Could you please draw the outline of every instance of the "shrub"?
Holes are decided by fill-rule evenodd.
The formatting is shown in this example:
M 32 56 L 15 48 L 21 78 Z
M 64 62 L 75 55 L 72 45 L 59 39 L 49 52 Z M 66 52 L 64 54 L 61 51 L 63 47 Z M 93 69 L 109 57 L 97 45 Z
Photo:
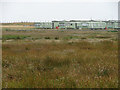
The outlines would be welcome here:
M 80 39 L 88 39 L 84 37 L 83 37 Z
M 58 38 L 60 37 L 55 37 L 56 40 L 60 39 Z
M 30 48 L 26 47 L 25 50 L 30 50 Z
M 45 37 L 45 39 L 50 39 L 50 37 Z

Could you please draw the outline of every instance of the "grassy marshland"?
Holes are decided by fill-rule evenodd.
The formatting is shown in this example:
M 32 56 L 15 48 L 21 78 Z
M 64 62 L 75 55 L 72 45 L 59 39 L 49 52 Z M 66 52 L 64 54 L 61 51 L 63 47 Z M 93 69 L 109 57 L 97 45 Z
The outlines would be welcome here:
M 26 41 L 25 43 L 24 39 L 20 40 L 15 40 L 10 42 L 4 41 L 3 44 L 2 49 L 2 53 L 3 79 L 3 88 L 56 88 L 107 88 L 116 88 L 118 84 L 118 45 L 117 41 L 112 38 L 114 40 L 103 40 L 103 38 L 107 36 L 108 37 L 112 37 L 112 35 L 107 32 L 108 34 L 103 35 L 102 40 L 104 41 L 94 42 L 89 42 L 90 39 L 87 39 L 92 37 L 93 41 L 94 41 L 96 37 L 97 39 L 102 38 L 97 34 L 99 33 L 92 34 L 85 32 L 86 37 L 81 36 L 76 39 L 81 39 L 77 42 L 74 42 L 76 38 L 77 37 L 73 36 L 66 36 L 69 34 L 71 35 L 76 33 L 67 33 L 61 32 L 57 37 L 57 34 L 53 35 L 53 33 L 48 35 L 45 31 L 42 32 L 36 33 L 36 37 L 34 37 L 35 31 L 34 34 L 29 34 L 30 32 L 26 33 L 26 35 L 30 35 L 32 36 L 28 37 L 28 42 Z M 39 39 L 39 41 L 31 41 L 30 39 L 34 38 L 38 37 L 37 36 L 44 39 Z M 54 40 L 52 39 L 59 40 L 64 40 L 60 42 L 59 43 L 54 41 L 50 42 L 46 42 L 46 40 Z M 16 34 L 7 32 L 3 32 L 3 35 L 14 35 Z M 73 40 L 72 42 L 68 42 L 68 40 Z M 40 36 L 38 35 L 37 34 L 41 34 Z M 113 35 L 115 36 L 114 32 Z M 42 43 L 44 41 L 45 43 Z M 68 37 L 67 39 L 65 38 Z

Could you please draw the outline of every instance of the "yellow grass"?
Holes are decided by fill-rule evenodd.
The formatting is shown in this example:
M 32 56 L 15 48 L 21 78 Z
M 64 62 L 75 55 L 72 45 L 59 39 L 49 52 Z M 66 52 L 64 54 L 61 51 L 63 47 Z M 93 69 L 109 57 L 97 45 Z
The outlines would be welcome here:
M 22 35 L 31 36 L 24 39 L 14 39 L 7 41 L 8 40 L 3 41 L 2 51 L 2 55 L 3 79 L 3 88 L 117 88 L 118 86 L 118 50 L 117 33 L 115 32 L 113 33 L 105 31 L 104 32 L 98 31 L 64 31 L 53 31 L 47 30 L 49 31 L 42 30 L 44 31 L 3 31 L 3 36 L 6 35 Z
M 51 88 L 55 87 L 68 88 L 76 88 L 74 87 L 81 88 L 97 88 L 95 87 L 104 88 L 116 88 L 118 84 L 118 74 L 117 70 L 118 72 L 117 44 L 109 41 L 105 41 L 94 44 L 86 42 L 82 42 L 70 44 L 69 43 L 59 44 L 55 43 L 43 44 L 38 43 L 22 44 L 15 44 L 17 45 L 11 44 L 4 44 L 3 47 L 3 87 L 6 88 L 10 87 L 11 88 L 25 87 L 34 88 L 32 87 L 41 88 L 46 88 L 51 87 Z

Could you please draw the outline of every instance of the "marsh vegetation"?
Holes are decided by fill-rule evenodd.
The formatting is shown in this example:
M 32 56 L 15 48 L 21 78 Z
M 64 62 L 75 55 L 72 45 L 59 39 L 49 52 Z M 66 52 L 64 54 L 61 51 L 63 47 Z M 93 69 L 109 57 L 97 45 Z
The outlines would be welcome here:
M 3 57 L 2 55 L 3 62 L 2 60 L 3 74 L 3 87 L 6 88 L 61 88 L 114 88 L 118 87 L 118 51 L 117 32 L 111 32 L 103 31 L 105 32 L 97 31 L 74 31 L 74 30 L 69 32 L 67 31 L 54 31 L 46 30 L 48 31 L 43 30 L 44 31 L 3 31 L 3 37 L 6 38 L 6 35 L 18 35 L 23 36 L 19 39 L 14 39 L 11 41 L 6 41 L 8 40 L 3 41 L 2 51 Z

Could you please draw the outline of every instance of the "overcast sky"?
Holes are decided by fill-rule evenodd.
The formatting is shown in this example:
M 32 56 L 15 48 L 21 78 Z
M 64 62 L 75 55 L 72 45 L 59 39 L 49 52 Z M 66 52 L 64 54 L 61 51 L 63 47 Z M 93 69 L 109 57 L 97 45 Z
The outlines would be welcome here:
M 89 19 L 98 20 L 117 20 L 118 18 L 118 1 L 120 0 L 0 0 L 0 21 L 3 22 L 13 22 L 30 21 L 44 21 L 61 20 L 91 20 Z

